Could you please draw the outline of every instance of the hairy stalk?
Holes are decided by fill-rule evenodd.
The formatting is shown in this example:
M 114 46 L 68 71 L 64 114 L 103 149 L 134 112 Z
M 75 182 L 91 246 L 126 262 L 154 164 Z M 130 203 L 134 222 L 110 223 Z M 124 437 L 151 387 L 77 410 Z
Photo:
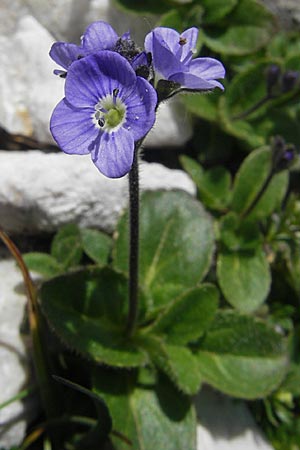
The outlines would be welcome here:
M 136 327 L 138 312 L 138 278 L 139 256 L 139 182 L 138 159 L 138 151 L 139 145 L 136 145 L 134 155 L 134 159 L 132 167 L 129 173 L 129 225 L 130 229 L 129 234 L 129 289 L 128 293 L 129 297 L 129 305 L 126 332 L 127 336 L 132 336 Z
M 276 97 L 269 94 L 268 94 L 255 104 L 245 111 L 232 117 L 231 119 L 234 121 L 239 120 L 241 120 L 245 118 L 249 115 L 254 112 L 266 103 L 271 100 L 275 98 Z

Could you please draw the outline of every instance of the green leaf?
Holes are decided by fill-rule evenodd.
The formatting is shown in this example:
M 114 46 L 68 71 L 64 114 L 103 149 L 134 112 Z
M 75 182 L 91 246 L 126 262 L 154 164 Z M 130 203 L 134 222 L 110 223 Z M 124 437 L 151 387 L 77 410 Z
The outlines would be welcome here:
M 112 245 L 112 239 L 107 235 L 97 230 L 89 229 L 80 229 L 81 234 L 82 244 L 84 252 L 95 262 L 100 265 L 105 265 L 107 264 Z
M 269 292 L 271 282 L 271 278 L 269 266 L 266 256 L 262 250 L 258 250 L 256 253 L 248 252 L 226 252 L 218 254 L 217 267 L 217 276 L 222 291 L 227 301 L 233 306 L 241 311 L 247 313 L 255 311 L 265 300 Z
M 62 272 L 63 270 L 62 266 L 60 265 L 54 257 L 46 253 L 34 252 L 29 253 L 25 254 L 24 253 L 23 258 L 26 265 L 30 271 L 36 272 L 46 277 L 52 277 Z
M 113 428 L 129 439 L 132 443 L 131 447 L 126 443 L 119 439 L 112 437 L 115 450 L 142 450 L 156 450 L 160 449 L 169 450 L 176 450 L 180 449 L 191 450 L 196 450 L 196 419 L 194 410 L 188 398 L 177 391 L 165 378 L 161 378 L 156 386 L 143 388 L 143 386 L 135 387 L 130 373 L 105 370 L 101 368 L 95 370 L 93 374 L 93 382 L 94 390 L 104 399 L 108 406 L 113 419 Z
M 258 60 L 256 63 L 249 66 L 241 72 L 237 74 L 229 84 L 226 90 L 226 95 L 224 97 L 226 116 L 231 120 L 236 121 L 234 125 L 239 126 L 240 122 L 237 118 L 239 116 L 250 110 L 254 105 L 258 104 L 261 100 L 267 96 L 266 70 L 273 64 L 278 64 L 278 60 L 274 59 L 264 59 L 262 60 Z M 247 116 L 248 119 L 264 113 L 269 104 L 267 101 L 258 109 Z
M 286 378 L 281 386 L 281 390 L 285 392 L 289 392 L 294 396 L 300 397 L 300 367 L 298 364 L 292 363 L 291 366 Z
M 182 32 L 187 29 L 193 26 L 197 26 L 197 24 L 201 24 L 204 10 L 201 4 L 188 4 L 186 5 L 182 5 L 172 9 L 168 10 L 165 14 L 160 17 L 159 21 L 159 25 L 162 26 L 172 28 L 178 31 L 178 32 Z M 199 31 L 196 48 L 200 49 L 203 43 L 202 38 L 202 34 L 201 30 Z
M 182 155 L 180 159 L 181 164 L 194 181 L 199 191 L 200 198 L 207 207 L 214 210 L 223 211 L 231 198 L 231 194 L 230 190 L 231 186 L 231 175 L 226 169 L 220 166 L 217 166 L 211 169 L 204 171 L 198 163 L 185 155 Z
M 46 317 L 51 328 L 67 347 L 88 358 L 98 362 L 120 367 L 134 367 L 143 364 L 147 361 L 147 356 L 138 346 L 133 339 L 125 339 L 124 334 L 124 329 L 126 325 L 127 293 L 128 289 L 126 277 L 109 269 L 89 268 L 57 277 L 45 282 L 42 286 L 40 292 L 40 298 L 42 310 Z
M 205 29 L 205 34 L 204 39 L 207 46 L 214 51 L 226 55 L 245 55 L 253 53 L 265 46 L 271 38 L 274 31 L 274 19 L 271 13 L 261 4 L 254 0 L 240 0 L 237 5 L 230 13 L 225 21 L 223 29 Z
M 161 371 L 165 373 L 180 391 L 188 395 L 193 395 L 197 393 L 200 388 L 202 377 L 199 369 L 197 360 L 191 351 L 191 350 L 183 346 L 166 344 L 163 340 L 152 336 L 147 336 L 144 342 L 144 346 L 153 362 Z
M 272 153 L 269 147 L 264 147 L 253 152 L 245 159 L 238 172 L 235 178 L 231 206 L 234 211 L 240 214 L 244 214 L 256 198 L 268 177 L 271 170 Z M 262 218 L 267 217 L 273 212 L 275 208 L 279 206 L 286 192 L 288 181 L 288 174 L 286 171 L 275 175 L 272 179 L 267 188 L 248 218 Z
M 237 4 L 239 0 L 202 0 L 200 4 L 204 7 L 205 11 L 203 19 L 205 23 L 213 23 L 217 22 L 223 18 L 232 11 Z
M 222 92 L 216 90 L 211 93 L 205 95 L 193 94 L 188 94 L 182 95 L 182 100 L 188 111 L 203 119 L 213 122 L 218 122 L 218 105 L 219 99 L 222 94 Z
M 258 247 L 260 247 L 263 241 L 263 237 L 260 231 L 259 224 L 257 221 L 248 220 L 244 220 L 240 218 L 237 214 L 233 212 L 229 212 L 219 220 L 219 235 L 220 241 L 224 244 L 227 249 L 231 251 L 246 250 L 254 250 Z
M 73 267 L 78 265 L 81 259 L 82 255 L 82 245 L 80 231 L 77 225 L 73 224 L 69 224 L 62 227 L 55 236 L 52 242 L 51 247 L 51 255 L 66 269 Z
M 126 10 L 132 11 L 136 13 L 142 14 L 146 13 L 155 14 L 161 14 L 167 11 L 170 7 L 164 0 L 143 0 L 143 2 L 137 2 L 134 0 L 117 0 L 117 3 Z
M 203 285 L 192 289 L 182 294 L 169 305 L 159 317 L 151 329 L 151 333 L 154 332 L 164 335 L 168 343 L 179 345 L 183 345 L 196 340 L 207 330 L 217 310 L 219 294 L 215 286 L 208 284 Z
M 211 219 L 203 209 L 201 204 L 183 191 L 158 191 L 145 193 L 142 197 L 140 212 L 140 282 L 153 301 L 152 310 L 160 309 L 189 288 L 199 283 L 206 273 L 210 264 L 214 247 L 214 237 Z M 128 211 L 121 218 L 117 227 L 117 238 L 114 251 L 114 267 L 126 273 L 128 269 Z
M 252 399 L 266 396 L 280 385 L 286 373 L 288 366 L 288 357 L 286 340 L 272 328 L 260 321 L 250 316 L 245 316 L 232 312 L 220 312 L 217 316 L 212 327 L 207 334 L 205 339 L 201 342 L 201 346 L 197 354 L 200 372 L 207 383 L 227 394 L 247 399 Z

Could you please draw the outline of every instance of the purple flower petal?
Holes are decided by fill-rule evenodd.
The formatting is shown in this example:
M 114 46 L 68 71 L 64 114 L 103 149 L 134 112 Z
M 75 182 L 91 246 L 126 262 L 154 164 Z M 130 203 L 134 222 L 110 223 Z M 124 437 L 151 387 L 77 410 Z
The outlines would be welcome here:
M 178 45 L 180 36 L 178 32 L 173 29 L 165 27 L 157 27 L 145 37 L 145 44 L 144 44 L 146 52 L 154 53 L 154 37 L 159 41 L 162 46 L 174 54 L 176 52 Z
M 61 42 L 57 42 L 52 45 L 49 53 L 50 57 L 58 64 L 67 70 L 71 64 L 78 59 L 84 55 L 84 50 L 80 47 L 74 44 L 67 43 Z
M 152 33 L 151 45 L 152 43 L 152 52 L 153 64 L 154 68 L 158 73 L 159 78 L 162 75 L 165 79 L 169 79 L 169 76 L 175 73 L 185 70 L 185 67 L 172 51 L 164 43 L 160 38 L 159 34 L 154 31 Z M 145 49 L 148 51 L 148 48 Z
M 136 76 L 134 71 L 126 59 L 117 53 L 109 51 L 102 51 L 102 52 L 88 56 L 81 60 L 72 64 L 67 76 L 65 86 L 65 95 L 67 99 L 73 106 L 82 107 L 95 106 L 99 100 L 108 94 L 111 94 L 114 89 L 118 88 L 120 98 L 125 90 L 127 97 L 134 88 L 136 80 Z
M 193 53 L 196 47 L 198 35 L 198 29 L 194 27 L 190 28 L 185 31 L 180 35 L 180 39 L 181 41 L 185 40 L 186 42 L 185 43 L 181 45 L 182 50 L 181 57 L 181 61 L 185 60 L 188 56 L 192 56 Z
M 126 114 L 126 121 L 123 127 L 132 132 L 135 141 L 141 139 L 149 130 L 153 125 L 155 121 L 155 109 L 157 102 L 157 94 L 154 88 L 144 79 L 137 76 L 136 89 L 131 96 L 127 98 L 126 103 L 127 107 Z
M 132 66 L 134 70 L 142 66 L 149 66 L 149 64 L 146 52 L 143 51 L 136 56 L 135 56 L 131 62 L 131 66 Z
M 198 76 L 204 79 L 209 80 L 217 79 L 225 77 L 225 69 L 222 63 L 215 59 L 211 58 L 195 58 L 189 65 L 189 72 L 196 76 Z
M 124 128 L 120 128 L 117 132 L 107 133 L 102 134 L 91 154 L 93 162 L 100 171 L 109 178 L 120 178 L 129 172 L 133 163 L 134 147 L 134 140 L 132 134 Z
M 214 88 L 217 87 L 221 88 L 223 90 L 224 88 L 221 83 L 215 80 L 206 80 L 198 76 L 188 72 L 184 73 L 185 72 L 181 72 L 174 74 L 168 79 L 175 82 L 181 84 L 183 88 L 184 87 L 190 89 L 205 90 L 209 90 Z
M 118 38 L 117 34 L 111 26 L 107 23 L 103 21 L 94 22 L 88 26 L 83 36 L 82 41 L 82 46 L 87 53 L 95 52 L 101 50 L 108 50 L 112 49 L 115 45 Z
M 58 103 L 58 104 L 54 110 L 50 122 L 50 129 L 53 136 L 59 146 L 65 153 L 82 155 L 90 153 L 89 146 L 93 144 L 98 135 L 99 131 L 91 120 L 91 117 L 94 111 L 93 109 L 78 109 L 73 107 L 64 99 Z

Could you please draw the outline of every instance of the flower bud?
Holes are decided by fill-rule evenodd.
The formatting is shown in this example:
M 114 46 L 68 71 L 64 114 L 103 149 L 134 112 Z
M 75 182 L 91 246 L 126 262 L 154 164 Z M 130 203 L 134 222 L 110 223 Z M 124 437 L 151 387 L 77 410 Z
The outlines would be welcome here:
M 296 85 L 299 78 L 300 73 L 297 71 L 287 70 L 283 75 L 282 79 L 282 83 L 281 87 L 282 93 L 285 93 L 290 91 L 294 89 Z

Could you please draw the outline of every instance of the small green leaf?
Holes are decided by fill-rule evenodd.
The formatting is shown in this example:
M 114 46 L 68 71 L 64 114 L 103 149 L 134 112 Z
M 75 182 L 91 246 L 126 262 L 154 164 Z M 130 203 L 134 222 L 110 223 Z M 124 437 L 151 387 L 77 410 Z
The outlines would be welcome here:
M 30 271 L 36 272 L 46 277 L 51 277 L 56 275 L 62 272 L 63 268 L 57 261 L 54 257 L 46 253 L 34 252 L 29 252 L 31 253 L 24 254 L 23 257 L 25 263 Z
M 233 312 L 220 312 L 217 316 L 212 327 L 207 334 L 205 339 L 201 342 L 197 355 L 200 371 L 205 381 L 214 387 L 232 396 L 250 399 L 258 398 L 266 396 L 279 386 L 285 376 L 288 366 L 288 359 L 287 344 L 285 339 L 264 323 L 250 316 L 243 316 Z
M 161 371 L 165 373 L 180 391 L 188 395 L 193 395 L 197 393 L 200 388 L 202 377 L 199 369 L 197 360 L 191 351 L 191 350 L 186 347 L 175 345 L 169 345 L 165 343 L 160 339 L 155 338 L 151 336 L 145 341 L 146 343 L 145 349 L 148 351 L 149 355 L 153 362 Z
M 213 91 L 213 92 L 205 95 L 193 94 L 188 94 L 182 95 L 182 100 L 187 108 L 189 112 L 203 119 L 213 122 L 218 122 L 218 105 L 219 99 L 222 94 L 220 91 Z
M 227 204 L 229 203 L 231 196 L 230 187 L 231 189 L 231 176 L 229 172 L 221 166 L 217 166 L 211 169 L 204 171 L 202 167 L 195 161 L 185 155 L 181 155 L 180 161 L 184 168 L 194 181 L 199 191 L 200 198 L 207 207 L 216 210 L 223 211 Z
M 126 436 L 132 443 L 131 448 L 123 441 L 112 436 L 113 445 L 116 450 L 142 450 L 156 450 L 160 449 L 169 450 L 183 449 L 188 450 L 196 450 L 196 421 L 195 412 L 188 398 L 176 390 L 168 380 L 162 377 L 156 386 L 143 388 L 143 386 L 135 387 L 133 376 L 123 371 L 114 371 L 100 368 L 93 371 L 93 389 L 105 400 L 112 416 L 114 429 Z
M 269 266 L 266 256 L 262 250 L 258 250 L 256 253 L 250 252 L 226 252 L 218 254 L 217 267 L 217 276 L 222 291 L 227 301 L 233 306 L 243 312 L 253 312 L 264 302 L 269 292 L 271 282 L 271 278 Z
M 245 159 L 238 172 L 235 178 L 231 206 L 234 211 L 240 214 L 246 213 L 245 212 L 255 200 L 262 187 L 270 174 L 272 161 L 272 154 L 269 147 L 264 147 L 253 152 Z M 248 217 L 254 218 L 262 218 L 267 217 L 272 213 L 275 208 L 279 206 L 286 192 L 288 181 L 288 173 L 285 171 L 274 176 L 256 206 Z
M 147 361 L 147 356 L 132 339 L 125 339 L 124 332 L 126 324 L 126 316 L 128 288 L 126 278 L 122 275 L 109 269 L 90 268 L 53 278 L 42 285 L 40 292 L 41 307 L 49 323 L 50 327 L 65 344 L 69 348 L 84 356 L 97 362 L 120 367 L 134 367 L 143 364 Z
M 235 212 L 230 212 L 222 217 L 219 222 L 219 229 L 220 241 L 224 244 L 227 249 L 231 251 L 246 250 L 250 250 L 254 251 L 256 248 L 261 246 L 263 239 L 260 230 L 258 221 L 246 220 L 242 220 Z
M 245 55 L 253 53 L 265 46 L 271 38 L 274 31 L 274 16 L 261 4 L 254 0 L 240 0 L 235 7 L 224 21 L 224 29 L 205 29 L 205 43 L 211 49 L 216 52 L 228 55 Z
M 100 265 L 105 265 L 107 264 L 112 245 L 112 241 L 109 236 L 97 230 L 89 229 L 80 229 L 81 234 L 82 244 L 84 252 L 95 262 Z
M 203 16 L 204 23 L 214 23 L 219 21 L 225 17 L 226 15 L 230 13 L 237 4 L 239 0 L 202 0 L 201 3 L 205 9 L 204 18 Z
M 214 317 L 218 306 L 218 299 L 219 295 L 215 285 L 205 284 L 192 289 L 182 294 L 167 307 L 155 323 L 150 331 L 164 335 L 169 344 L 183 345 L 196 340 L 209 328 L 210 324 Z
M 73 224 L 68 224 L 61 228 L 55 236 L 52 242 L 51 247 L 51 255 L 66 269 L 73 267 L 78 265 L 81 259 L 82 255 L 82 245 L 80 231 L 77 225 Z
M 134 0 L 117 0 L 117 3 L 126 11 L 128 10 L 136 13 L 143 14 L 147 13 L 154 14 L 161 14 L 167 11 L 170 7 L 164 0 L 143 0 L 143 2 L 137 2 Z
M 203 209 L 200 203 L 183 191 L 158 191 L 145 193 L 142 197 L 140 211 L 140 282 L 153 301 L 152 310 L 159 310 L 183 292 L 199 283 L 206 273 L 209 267 L 213 253 L 214 243 L 213 229 L 211 219 Z M 120 219 L 117 229 L 117 238 L 114 251 L 114 267 L 126 273 L 128 269 L 128 211 Z

